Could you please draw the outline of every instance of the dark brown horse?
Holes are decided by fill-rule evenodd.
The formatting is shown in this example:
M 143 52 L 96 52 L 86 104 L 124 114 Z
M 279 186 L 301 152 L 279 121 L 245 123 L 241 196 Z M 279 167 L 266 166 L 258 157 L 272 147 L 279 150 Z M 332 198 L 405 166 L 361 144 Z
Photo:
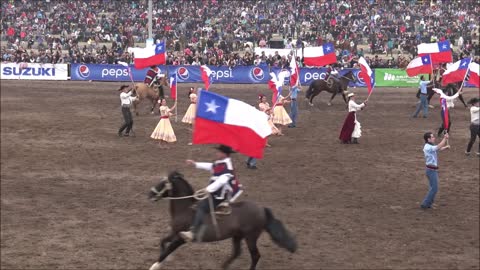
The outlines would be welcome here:
M 218 224 L 217 231 L 213 225 L 210 216 L 204 220 L 204 226 L 200 230 L 202 233 L 202 242 L 211 242 L 223 240 L 231 238 L 233 246 L 233 253 L 222 265 L 223 269 L 227 269 L 230 264 L 241 254 L 241 241 L 245 240 L 251 256 L 251 264 L 250 269 L 255 269 L 256 265 L 260 258 L 260 254 L 257 247 L 257 241 L 263 231 L 267 231 L 275 243 L 293 253 L 297 248 L 296 240 L 288 231 L 280 221 L 275 219 L 270 209 L 259 206 L 252 202 L 246 201 L 230 204 L 231 212 L 229 215 L 217 216 Z M 189 230 L 193 220 L 194 212 L 192 208 L 195 204 L 194 193 L 192 187 L 183 177 L 183 175 L 177 172 L 171 172 L 167 179 L 162 180 L 159 184 L 152 188 L 149 194 L 150 200 L 166 199 L 170 199 L 171 230 L 170 234 L 161 240 L 161 245 L 160 256 L 155 264 L 151 266 L 150 270 L 159 270 L 162 262 L 173 252 L 186 242 L 179 236 L 179 232 Z
M 348 99 L 346 99 L 345 92 L 347 91 L 348 85 L 350 81 L 356 81 L 355 74 L 354 76 L 353 71 L 348 71 L 347 73 L 340 77 L 339 82 L 336 82 L 332 77 L 328 81 L 325 79 L 314 80 L 310 85 L 306 93 L 306 99 L 309 100 L 309 104 L 313 107 L 313 98 L 318 95 L 323 91 L 328 91 L 326 92 L 333 93 L 328 103 L 329 107 L 332 101 L 337 94 L 341 93 L 346 104 Z

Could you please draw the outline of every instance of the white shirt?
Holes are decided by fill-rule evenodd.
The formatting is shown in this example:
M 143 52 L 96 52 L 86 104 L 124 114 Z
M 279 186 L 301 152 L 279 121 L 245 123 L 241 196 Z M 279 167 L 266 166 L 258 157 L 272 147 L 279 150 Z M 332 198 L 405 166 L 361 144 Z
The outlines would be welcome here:
M 231 174 L 223 174 L 219 176 L 213 176 L 210 178 L 214 181 L 206 187 L 206 191 L 210 193 L 212 193 L 223 187 L 227 184 L 230 179 Z M 198 162 L 196 162 L 195 165 L 196 168 L 199 169 L 207 170 L 212 172 L 212 170 L 214 163 Z M 230 158 L 227 157 L 227 158 L 223 160 L 218 160 L 214 162 L 216 163 L 226 163 L 229 170 L 233 170 L 233 166 Z
M 470 110 L 471 116 L 471 123 L 474 124 L 479 125 L 480 123 L 480 107 L 476 106 L 472 106 Z
M 365 104 L 364 103 L 358 104 L 356 103 L 352 100 L 350 100 L 348 104 L 349 112 L 355 112 L 360 110 L 365 107 Z
M 121 105 L 131 105 L 132 101 L 131 97 L 132 93 L 132 91 L 130 91 L 126 93 L 124 92 L 123 91 L 120 95 Z
M 448 96 L 444 94 L 442 90 L 437 88 L 433 88 L 433 92 L 434 91 L 441 96 L 439 97 L 442 98 L 446 100 L 447 108 L 454 108 L 454 100 L 458 97 L 460 93 L 458 91 L 455 95 L 451 96 Z

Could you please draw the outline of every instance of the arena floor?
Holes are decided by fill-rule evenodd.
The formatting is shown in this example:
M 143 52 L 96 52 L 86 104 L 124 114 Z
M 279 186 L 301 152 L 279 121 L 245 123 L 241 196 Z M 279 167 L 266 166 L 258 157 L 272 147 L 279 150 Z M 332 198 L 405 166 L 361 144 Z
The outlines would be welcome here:
M 252 200 L 273 209 L 274 213 L 298 237 L 299 251 L 293 255 L 279 248 L 264 234 L 258 244 L 262 255 L 258 269 L 479 269 L 479 159 L 475 156 L 467 158 L 464 153 L 468 137 L 469 112 L 459 105 L 452 112 L 453 126 L 450 142 L 452 149 L 440 154 L 440 185 L 436 209 L 425 211 L 419 210 L 419 204 L 428 189 L 423 167 L 423 133 L 440 125 L 439 107 L 435 108 L 428 119 L 408 119 L 414 108 L 416 89 L 375 89 L 368 107 L 358 115 L 364 131 L 359 145 L 340 145 L 337 138 L 346 113 L 342 98 L 336 98 L 332 107 L 326 105 L 329 95 L 322 93 L 312 109 L 301 100 L 299 128 L 285 130 L 286 136 L 272 138 L 264 160 L 259 161 L 257 171 L 246 170 L 243 156 L 238 154 L 234 157 L 241 182 L 247 188 L 242 200 Z M 115 134 L 122 121 L 116 89 L 121 83 L 76 82 L 1 81 L 1 269 L 147 269 L 159 256 L 159 239 L 167 234 L 169 221 L 167 202 L 154 203 L 146 199 L 146 192 L 169 171 L 177 168 L 198 188 L 204 187 L 209 174 L 185 167 L 184 160 L 190 157 L 204 162 L 213 159 L 212 146 L 188 146 L 190 132 L 187 126 L 179 122 L 173 124 L 179 141 L 168 150 L 161 149 L 149 137 L 159 118 L 150 114 L 144 103 L 141 117 L 136 117 L 134 126 L 136 137 L 120 138 Z M 217 269 L 230 253 L 230 240 L 218 243 L 184 245 L 164 265 L 164 269 Z M 266 85 L 213 85 L 211 90 L 255 104 L 258 93 L 270 93 Z M 179 120 L 188 106 L 186 90 L 191 85 L 180 86 Z M 251 261 L 244 245 L 244 252 L 231 269 L 246 269 Z M 466 89 L 466 99 L 478 94 L 478 89 Z M 366 89 L 357 89 L 361 101 L 366 97 Z

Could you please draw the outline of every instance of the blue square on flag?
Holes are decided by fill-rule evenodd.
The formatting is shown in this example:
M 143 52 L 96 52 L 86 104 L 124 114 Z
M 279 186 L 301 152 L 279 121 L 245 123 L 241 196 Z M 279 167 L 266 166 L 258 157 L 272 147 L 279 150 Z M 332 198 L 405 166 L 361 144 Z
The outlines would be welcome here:
M 222 96 L 220 96 L 211 92 L 205 91 L 201 91 L 200 94 L 199 99 L 197 102 L 197 117 L 198 117 L 217 122 L 224 122 L 225 118 L 225 114 L 228 103 L 228 99 Z
M 429 55 L 426 55 L 421 57 L 422 59 L 422 63 L 423 65 L 430 64 L 431 64 L 431 59 Z
M 327 44 L 323 45 L 324 50 L 324 54 L 328 54 L 333 52 L 333 45 L 330 43 L 325 43 Z
M 459 69 L 467 69 L 471 61 L 471 58 L 465 58 L 461 60 L 459 67 Z
M 159 42 L 161 43 L 156 44 L 155 49 L 155 54 L 160 54 L 165 52 L 165 45 L 164 47 L 165 43 L 163 42 Z
M 439 49 L 439 53 L 440 52 L 450 51 L 450 43 L 447 39 L 447 41 L 438 42 Z

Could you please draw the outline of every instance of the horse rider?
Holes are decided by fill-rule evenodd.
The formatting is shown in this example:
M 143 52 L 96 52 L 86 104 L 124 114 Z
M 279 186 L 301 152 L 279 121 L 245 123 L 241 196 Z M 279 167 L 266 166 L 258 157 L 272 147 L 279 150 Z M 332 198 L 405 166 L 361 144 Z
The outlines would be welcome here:
M 339 74 L 338 67 L 331 65 L 333 66 L 328 65 L 327 72 L 326 70 L 327 77 L 326 81 L 329 82 L 330 78 L 331 78 L 336 82 L 338 87 L 337 87 L 339 92 L 341 91 L 340 86 Z M 332 87 L 334 84 L 335 83 L 332 83 Z
M 152 87 L 155 88 L 154 84 L 155 85 L 158 85 L 158 83 L 157 79 L 160 73 L 160 69 L 156 66 L 151 66 L 149 70 L 147 71 L 146 76 L 144 80 L 144 82 L 148 87 Z
M 232 160 L 230 157 L 231 154 L 235 153 L 230 146 L 221 145 L 215 148 L 218 150 L 216 154 L 217 158 L 213 163 L 200 162 L 196 162 L 192 160 L 186 160 L 187 164 L 193 165 L 198 169 L 202 169 L 211 171 L 212 175 L 209 181 L 209 185 L 205 188 L 213 202 L 214 209 L 215 208 L 224 201 L 233 201 L 240 193 L 240 186 L 235 176 Z M 196 208 L 196 212 L 194 218 L 190 231 L 180 232 L 180 236 L 186 241 L 199 240 L 198 234 L 203 222 L 204 217 L 210 212 L 209 197 L 199 202 Z

